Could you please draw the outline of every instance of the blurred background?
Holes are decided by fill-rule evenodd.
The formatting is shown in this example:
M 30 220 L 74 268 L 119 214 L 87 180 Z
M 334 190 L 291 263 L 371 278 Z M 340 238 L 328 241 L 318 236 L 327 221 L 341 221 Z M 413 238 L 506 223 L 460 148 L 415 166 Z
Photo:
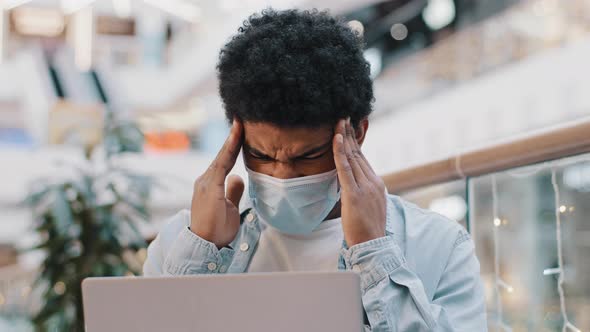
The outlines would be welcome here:
M 384 175 L 536 133 L 590 121 L 590 0 L 216 0 L 1 0 L 0 13 L 0 331 L 74 331 L 83 329 L 79 283 L 83 277 L 106 275 L 139 275 L 147 246 L 167 217 L 190 205 L 193 181 L 208 165 L 228 133 L 214 75 L 218 51 L 249 14 L 267 7 L 330 9 L 363 35 L 375 91 L 375 108 L 363 151 L 377 172 Z M 469 229 L 475 240 L 488 300 L 488 315 L 490 330 L 521 331 L 559 331 L 565 323 L 572 331 L 590 330 L 590 155 L 581 154 L 541 163 L 400 192 L 407 199 L 452 218 Z M 559 298 L 558 275 L 564 276 L 565 297 Z M 557 216 L 561 219 L 561 242 L 556 242 Z M 233 172 L 246 175 L 240 161 Z

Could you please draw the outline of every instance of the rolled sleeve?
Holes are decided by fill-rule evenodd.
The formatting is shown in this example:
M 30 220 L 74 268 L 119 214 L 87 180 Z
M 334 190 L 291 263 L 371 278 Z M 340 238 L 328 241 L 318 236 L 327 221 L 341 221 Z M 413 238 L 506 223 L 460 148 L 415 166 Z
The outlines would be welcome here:
M 360 273 L 364 308 L 370 326 L 365 330 L 376 331 L 486 331 L 484 298 L 479 277 L 479 265 L 473 251 L 473 245 L 468 235 L 462 231 L 455 242 L 447 265 L 433 299 L 427 295 L 422 281 L 408 265 L 399 247 L 390 235 L 354 246 L 349 249 L 343 248 L 341 253 L 347 269 Z
M 144 266 L 144 276 L 151 276 L 222 273 L 226 272 L 234 253 L 233 249 L 229 248 L 223 248 L 220 250 L 212 243 L 201 238 L 195 234 L 189 229 L 190 219 L 190 212 L 185 209 L 171 218 L 162 229 L 155 240 L 150 245 L 148 249 L 148 256 Z
M 172 275 L 195 274 L 204 274 L 217 273 L 223 270 L 222 267 L 227 266 L 226 261 L 229 261 L 233 255 L 233 250 L 229 248 L 223 248 L 220 250 L 212 243 L 203 239 L 195 234 L 186 226 L 178 235 L 177 240 L 172 244 L 164 262 L 164 268 L 166 272 Z
M 361 278 L 361 289 L 364 293 L 370 288 L 384 279 L 389 277 L 391 273 L 403 264 L 405 260 L 399 248 L 394 241 L 392 236 L 388 235 L 383 237 L 355 245 L 347 249 L 343 247 L 341 254 L 344 259 L 346 269 L 352 270 L 358 272 Z

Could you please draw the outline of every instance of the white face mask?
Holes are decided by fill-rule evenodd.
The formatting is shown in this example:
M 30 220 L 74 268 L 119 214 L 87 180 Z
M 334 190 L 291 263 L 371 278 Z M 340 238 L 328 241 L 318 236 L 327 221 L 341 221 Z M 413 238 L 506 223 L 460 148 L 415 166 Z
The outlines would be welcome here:
M 249 179 L 249 195 L 259 216 L 266 222 L 280 231 L 287 234 L 309 234 L 322 222 L 333 208 L 340 198 L 340 189 L 336 170 L 314 175 L 289 179 L 279 179 L 263 174 L 255 172 L 247 168 Z

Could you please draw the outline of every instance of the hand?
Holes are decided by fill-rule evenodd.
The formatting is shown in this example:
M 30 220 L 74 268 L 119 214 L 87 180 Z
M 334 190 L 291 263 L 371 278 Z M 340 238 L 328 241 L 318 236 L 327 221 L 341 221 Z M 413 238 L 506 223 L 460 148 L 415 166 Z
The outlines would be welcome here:
M 235 175 L 228 177 L 227 186 L 227 194 L 224 186 L 226 177 L 234 165 L 242 144 L 242 136 L 243 128 L 241 122 L 234 119 L 230 134 L 215 159 L 206 171 L 195 181 L 191 207 L 191 231 L 203 239 L 213 243 L 219 248 L 225 247 L 234 240 L 240 226 L 240 219 L 238 207 L 244 188 L 244 182 L 239 176 Z
M 386 201 L 385 186 L 380 177 L 376 175 L 362 153 L 355 137 L 354 131 L 349 120 L 339 120 L 333 142 L 333 152 L 341 188 L 341 215 L 345 241 L 349 247 L 361 243 L 385 236 L 386 216 Z

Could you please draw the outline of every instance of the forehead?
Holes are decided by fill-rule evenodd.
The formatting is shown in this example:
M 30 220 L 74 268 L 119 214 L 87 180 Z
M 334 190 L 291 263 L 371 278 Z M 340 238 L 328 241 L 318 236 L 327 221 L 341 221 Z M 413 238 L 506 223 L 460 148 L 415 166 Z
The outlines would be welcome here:
M 324 144 L 333 138 L 333 127 L 329 125 L 314 127 L 300 127 L 290 128 L 280 127 L 267 123 L 255 123 L 245 122 L 244 127 L 245 143 L 249 146 L 265 152 L 280 150 L 287 150 L 291 152 L 298 152 L 302 149 L 311 148 Z

